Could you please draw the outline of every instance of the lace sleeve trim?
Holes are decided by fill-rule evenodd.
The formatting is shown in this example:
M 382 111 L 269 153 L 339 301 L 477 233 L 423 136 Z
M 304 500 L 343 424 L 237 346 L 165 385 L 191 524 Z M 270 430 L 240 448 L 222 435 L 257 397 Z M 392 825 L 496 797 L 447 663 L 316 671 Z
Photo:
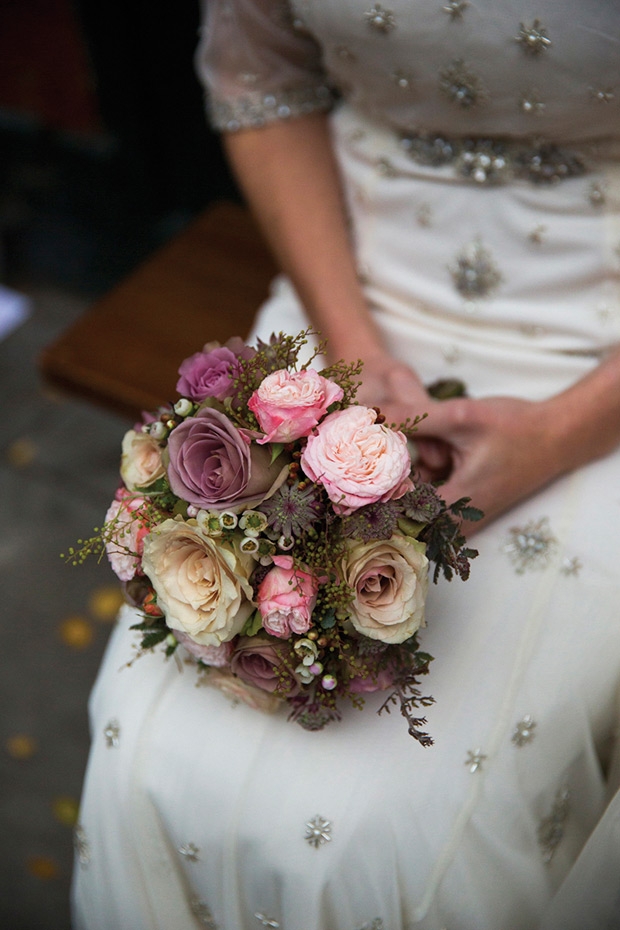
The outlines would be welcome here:
M 257 128 L 274 121 L 298 117 L 317 111 L 325 111 L 331 109 L 335 98 L 332 90 L 326 83 L 280 90 L 276 93 L 251 93 L 232 100 L 219 100 L 211 96 L 208 100 L 209 119 L 214 128 L 222 131 L 233 132 L 246 128 Z

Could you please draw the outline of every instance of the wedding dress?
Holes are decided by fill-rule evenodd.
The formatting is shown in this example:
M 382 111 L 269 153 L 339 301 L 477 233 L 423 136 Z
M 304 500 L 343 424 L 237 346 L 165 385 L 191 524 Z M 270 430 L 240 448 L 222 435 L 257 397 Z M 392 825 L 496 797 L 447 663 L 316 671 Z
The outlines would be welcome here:
M 585 930 L 620 927 L 620 805 L 616 754 L 620 679 L 619 450 L 553 483 L 477 535 L 479 554 L 467 584 L 441 582 L 430 590 L 422 646 L 436 657 L 425 683 L 437 702 L 427 711 L 432 749 L 411 740 L 399 715 L 377 717 L 379 694 L 320 732 L 306 732 L 280 713 L 270 717 L 229 699 L 155 652 L 126 669 L 136 639 L 129 607 L 119 619 L 90 702 L 93 742 L 78 830 L 73 912 L 77 930 L 183 930 L 203 926 L 225 930 Z M 620 338 L 620 8 L 607 0 L 442 0 L 296 0 L 292 5 L 266 0 L 211 0 L 198 58 L 216 124 L 230 131 L 328 108 L 364 290 L 390 349 L 429 382 L 442 377 L 461 377 L 473 397 L 503 394 L 538 400 L 557 393 L 590 371 Z M 257 321 L 257 332 L 298 331 L 307 323 L 290 283 L 279 279 Z

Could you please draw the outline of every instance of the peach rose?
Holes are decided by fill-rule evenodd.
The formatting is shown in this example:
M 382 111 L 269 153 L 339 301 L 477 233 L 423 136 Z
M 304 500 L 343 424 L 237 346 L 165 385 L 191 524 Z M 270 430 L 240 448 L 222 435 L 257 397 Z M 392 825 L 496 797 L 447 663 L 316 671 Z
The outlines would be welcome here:
M 140 558 L 142 553 L 143 541 L 149 530 L 141 521 L 139 513 L 140 509 L 145 502 L 144 497 L 134 497 L 126 494 L 119 499 L 114 500 L 107 511 L 104 524 L 109 525 L 109 535 L 105 548 L 111 566 L 120 581 L 127 582 L 134 578 L 140 565 Z
M 126 487 L 133 492 L 149 487 L 165 474 L 159 442 L 153 437 L 148 434 L 129 430 L 125 435 L 122 442 L 122 452 L 120 472 Z
M 264 438 L 257 440 L 259 444 L 271 442 L 287 443 L 308 435 L 325 415 L 329 406 L 343 397 L 343 390 L 338 384 L 320 376 L 315 370 L 303 370 L 299 372 L 293 372 L 283 369 L 270 374 L 265 378 L 249 400 L 248 405 L 257 418 L 261 428 L 266 434 Z
M 252 559 L 202 532 L 199 526 L 176 518 L 164 521 L 145 538 L 142 564 L 143 570 L 150 579 L 157 595 L 157 604 L 163 611 L 169 628 L 187 633 L 197 644 L 217 646 L 230 640 L 239 633 L 254 607 L 251 602 L 252 590 L 248 577 L 255 564 Z
M 329 414 L 309 437 L 300 461 L 302 469 L 311 480 L 323 485 L 337 513 L 348 514 L 367 504 L 399 498 L 414 487 L 410 479 L 411 462 L 405 435 L 376 422 L 377 412 L 360 404 Z
M 349 609 L 349 619 L 356 630 L 368 638 L 391 644 L 399 644 L 410 638 L 417 630 L 425 625 L 424 614 L 428 583 L 428 561 L 423 543 L 409 537 L 396 534 L 388 540 L 350 543 L 341 567 L 343 579 L 355 594 Z

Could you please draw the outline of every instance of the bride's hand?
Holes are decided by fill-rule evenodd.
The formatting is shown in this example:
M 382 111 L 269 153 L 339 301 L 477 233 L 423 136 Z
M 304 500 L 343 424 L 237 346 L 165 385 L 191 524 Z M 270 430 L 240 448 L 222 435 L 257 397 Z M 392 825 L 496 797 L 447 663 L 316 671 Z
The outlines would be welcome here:
M 548 483 L 566 470 L 550 411 L 543 402 L 534 402 L 508 397 L 496 397 L 480 399 L 461 398 L 434 403 L 428 417 L 418 425 L 418 436 L 422 442 L 431 437 L 443 441 L 450 449 L 452 469 L 448 479 L 440 488 L 440 494 L 450 503 L 462 497 L 470 497 L 473 504 L 484 511 L 486 517 L 478 523 L 465 526 L 465 531 L 472 532 Z

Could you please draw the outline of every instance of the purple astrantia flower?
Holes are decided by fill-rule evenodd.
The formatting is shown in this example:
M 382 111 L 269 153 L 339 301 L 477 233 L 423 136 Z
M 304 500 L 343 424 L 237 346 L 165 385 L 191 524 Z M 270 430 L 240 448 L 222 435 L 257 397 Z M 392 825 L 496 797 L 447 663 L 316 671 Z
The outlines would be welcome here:
M 246 345 L 240 337 L 232 337 L 223 347 L 216 343 L 208 343 L 201 352 L 196 353 L 183 361 L 179 369 L 180 378 L 177 384 L 177 390 L 181 395 L 199 403 L 209 396 L 221 400 L 234 394 L 234 390 L 231 377 L 231 366 L 236 366 L 238 358 L 249 359 L 255 354 L 255 349 Z
M 194 506 L 205 509 L 237 511 L 253 507 L 261 501 L 287 477 L 288 470 L 270 462 L 271 454 L 267 449 L 258 445 L 234 426 L 224 414 L 214 409 L 204 408 L 175 428 L 171 433 L 168 445 L 169 460 L 168 477 L 172 490 L 176 495 Z

